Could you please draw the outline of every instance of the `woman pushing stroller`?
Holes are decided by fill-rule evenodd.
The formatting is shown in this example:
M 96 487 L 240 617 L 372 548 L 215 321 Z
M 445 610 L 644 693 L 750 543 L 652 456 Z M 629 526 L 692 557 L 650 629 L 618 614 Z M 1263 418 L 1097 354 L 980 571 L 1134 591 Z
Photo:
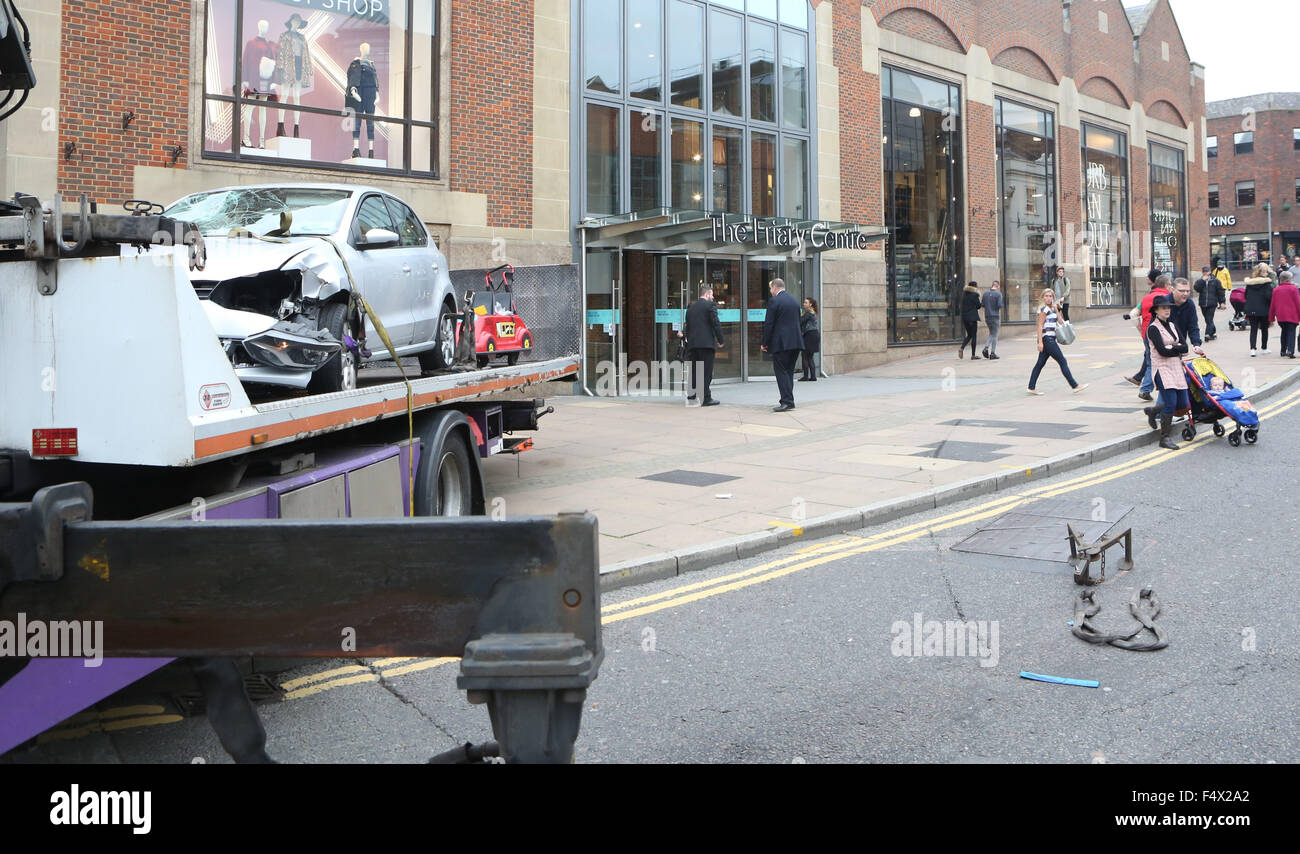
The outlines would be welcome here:
M 1174 301 L 1171 296 L 1160 294 L 1153 301 L 1154 315 L 1146 333 L 1151 350 L 1152 376 L 1162 404 L 1143 409 L 1151 426 L 1155 429 L 1157 415 L 1160 420 L 1159 427 L 1161 434 L 1160 447 L 1178 451 L 1179 446 L 1171 437 L 1173 416 L 1190 410 L 1188 386 L 1181 358 L 1189 352 L 1189 344 L 1180 342 L 1179 333 L 1170 319 Z M 1194 439 L 1194 419 L 1188 418 L 1187 430 Z M 1198 346 L 1193 351 L 1204 355 Z

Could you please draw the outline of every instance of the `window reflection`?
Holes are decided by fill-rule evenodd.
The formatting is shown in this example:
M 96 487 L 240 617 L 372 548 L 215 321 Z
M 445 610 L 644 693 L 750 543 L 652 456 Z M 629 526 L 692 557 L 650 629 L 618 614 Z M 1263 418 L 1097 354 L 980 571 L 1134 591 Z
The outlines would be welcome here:
M 587 136 L 586 141 L 587 163 L 587 212 L 594 214 L 613 214 L 619 212 L 619 173 L 618 129 L 619 109 L 589 103 L 587 111 Z
M 892 235 L 887 244 L 887 274 L 891 293 L 890 330 L 892 343 L 930 342 L 955 339 L 964 265 L 961 215 L 964 205 L 961 172 L 961 126 L 958 116 L 947 112 L 948 105 L 960 101 L 958 87 L 891 68 L 889 78 L 894 98 L 883 98 L 885 218 Z M 936 105 L 942 100 L 942 108 L 917 102 L 923 100 Z M 942 86 L 943 96 L 939 99 L 937 86 Z
M 670 31 L 669 67 L 672 105 L 696 109 L 702 109 L 704 46 L 703 13 L 701 7 L 679 0 L 673 0 L 670 15 Z
M 1129 256 L 1129 247 L 1123 246 L 1129 235 L 1127 172 L 1127 138 L 1124 134 L 1085 124 L 1083 128 L 1084 147 L 1082 152 L 1085 199 L 1086 237 L 1089 242 L 1088 302 L 1089 306 L 1119 306 L 1131 304 L 1131 288 L 1130 269 L 1126 261 Z
M 1184 158 L 1182 151 L 1152 142 L 1150 149 L 1150 199 L 1153 258 L 1154 265 L 1175 276 L 1188 276 L 1188 262 L 1185 239 L 1186 222 Z
M 661 0 L 628 0 L 627 47 L 628 86 L 631 97 L 659 102 L 662 97 Z
M 710 16 L 710 44 L 712 87 L 712 108 L 714 112 L 730 116 L 739 116 L 743 113 L 741 105 L 743 80 L 742 39 L 742 18 L 714 10 Z
M 783 194 L 780 207 L 782 216 L 800 219 L 808 219 L 807 200 L 808 151 L 808 145 L 805 140 L 786 137 L 783 143 Z
M 797 128 L 807 128 L 807 85 L 806 70 L 807 62 L 806 39 L 803 35 L 784 31 L 781 38 L 783 121 L 786 126 Z
M 674 118 L 672 122 L 671 133 L 671 206 L 680 209 L 698 210 L 703 208 L 703 177 L 705 165 L 703 147 L 703 126 L 701 122 Z
M 621 92 L 621 57 L 620 4 L 602 0 L 584 0 L 583 14 L 584 62 L 586 88 L 590 91 L 613 94 Z
M 743 195 L 744 189 L 744 134 L 741 129 L 724 127 L 715 125 L 713 131 L 713 210 L 740 214 L 744 209 Z
M 629 149 L 631 174 L 630 193 L 630 211 L 643 211 L 661 206 L 661 181 L 662 173 L 659 129 L 662 124 L 662 117 L 653 113 L 629 112 Z
M 752 175 L 751 181 L 752 213 L 758 216 L 774 216 L 776 212 L 776 170 L 775 166 L 776 154 L 776 135 L 754 132 L 752 136 L 751 151 Z
M 776 120 L 775 108 L 776 46 L 774 27 L 756 22 L 751 22 L 748 29 L 749 38 L 750 118 L 757 121 L 772 122 Z
M 1057 247 L 1048 245 L 1049 236 L 1057 229 L 1055 202 L 1054 120 L 1050 113 L 1000 99 L 997 103 L 998 134 L 997 139 L 998 185 L 1002 247 L 1003 322 L 1032 321 L 1038 296 L 1054 276 L 1055 255 L 1049 258 L 1045 253 Z

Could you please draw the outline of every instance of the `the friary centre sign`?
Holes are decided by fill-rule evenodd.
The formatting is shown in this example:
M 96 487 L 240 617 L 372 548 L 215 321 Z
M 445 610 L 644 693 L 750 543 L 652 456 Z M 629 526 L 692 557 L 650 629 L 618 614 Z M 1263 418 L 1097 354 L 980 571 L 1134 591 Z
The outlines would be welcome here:
M 857 230 L 835 230 L 831 223 L 820 222 L 807 226 L 796 226 L 783 221 L 752 217 L 728 223 L 723 216 L 715 214 L 710 216 L 713 241 L 724 244 L 749 244 L 757 246 L 794 250 L 802 249 L 815 251 L 845 249 L 868 250 L 873 238 Z

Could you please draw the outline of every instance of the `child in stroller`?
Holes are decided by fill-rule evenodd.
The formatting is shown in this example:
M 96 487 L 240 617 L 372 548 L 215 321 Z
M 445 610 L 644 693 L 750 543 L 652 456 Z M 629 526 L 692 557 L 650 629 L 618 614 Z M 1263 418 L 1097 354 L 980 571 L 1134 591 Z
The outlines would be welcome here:
M 1235 388 L 1221 368 L 1205 355 L 1183 362 L 1189 388 L 1190 418 L 1183 431 L 1183 438 L 1189 441 L 1195 437 L 1195 423 L 1211 424 L 1215 435 L 1221 437 L 1227 434 L 1229 443 L 1236 448 L 1244 439 L 1248 445 L 1257 442 L 1260 423 L 1258 413 L 1242 391 Z M 1234 429 L 1230 434 L 1220 421 L 1225 418 L 1234 423 Z
M 1229 320 L 1228 325 L 1230 331 L 1244 331 L 1248 326 L 1245 314 L 1246 297 L 1245 286 L 1232 288 L 1229 299 L 1234 311 L 1234 316 Z

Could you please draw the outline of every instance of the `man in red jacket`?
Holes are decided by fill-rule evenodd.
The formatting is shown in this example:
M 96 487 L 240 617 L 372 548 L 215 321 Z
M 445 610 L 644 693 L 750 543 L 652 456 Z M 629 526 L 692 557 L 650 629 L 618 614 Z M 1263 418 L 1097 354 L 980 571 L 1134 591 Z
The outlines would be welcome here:
M 1295 284 L 1293 274 L 1290 270 L 1279 273 L 1279 283 L 1273 292 L 1270 305 L 1269 322 L 1279 322 L 1281 329 L 1281 349 L 1280 353 L 1282 357 L 1295 359 L 1297 325 L 1300 325 L 1300 291 Z

